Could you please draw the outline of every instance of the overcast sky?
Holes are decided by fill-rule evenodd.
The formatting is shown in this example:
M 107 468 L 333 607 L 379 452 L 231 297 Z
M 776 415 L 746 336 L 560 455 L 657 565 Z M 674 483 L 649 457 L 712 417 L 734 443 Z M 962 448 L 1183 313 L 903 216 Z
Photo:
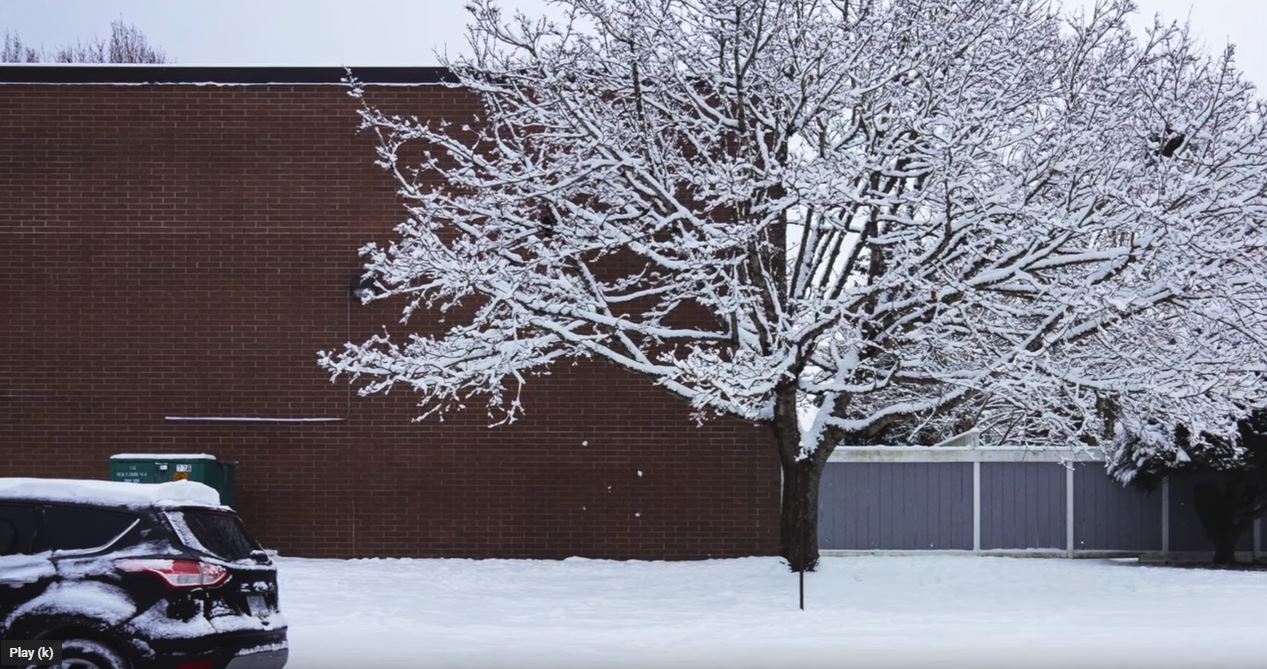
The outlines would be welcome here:
M 51 48 L 64 43 L 107 33 L 110 21 L 120 17 L 136 25 L 180 64 L 434 65 L 436 50 L 463 49 L 465 17 L 462 0 L 0 0 L 0 30 L 17 30 L 26 42 Z M 1229 41 L 1237 45 L 1241 66 L 1261 88 L 1267 88 L 1267 14 L 1264 0 L 1137 0 L 1142 14 L 1137 23 L 1148 23 L 1155 12 L 1174 19 L 1189 17 L 1208 48 L 1218 49 Z M 545 0 L 503 0 L 503 5 L 540 13 Z M 1088 4 L 1093 0 L 1065 0 L 1067 5 Z

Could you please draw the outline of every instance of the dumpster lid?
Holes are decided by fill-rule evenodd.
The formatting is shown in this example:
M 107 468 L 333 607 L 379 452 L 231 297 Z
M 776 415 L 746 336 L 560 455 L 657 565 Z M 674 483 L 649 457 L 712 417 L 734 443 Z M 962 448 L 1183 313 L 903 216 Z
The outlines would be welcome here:
M 112 455 L 109 459 L 114 460 L 217 460 L 214 455 L 204 453 L 192 454 L 152 453 L 123 453 Z
M 29 478 L 0 478 L 0 499 L 26 499 L 42 501 L 130 507 L 185 507 L 189 506 L 208 507 L 220 507 L 219 493 L 209 486 L 191 481 L 177 481 L 154 484 L 75 479 Z

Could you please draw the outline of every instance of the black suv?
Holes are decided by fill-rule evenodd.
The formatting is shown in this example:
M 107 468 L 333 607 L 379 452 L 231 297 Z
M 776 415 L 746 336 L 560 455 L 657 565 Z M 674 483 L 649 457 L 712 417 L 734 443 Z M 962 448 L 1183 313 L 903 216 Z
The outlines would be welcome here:
M 276 570 L 267 554 L 247 533 L 235 512 L 205 499 L 191 501 L 188 491 L 216 493 L 203 485 L 185 482 L 158 485 L 40 479 L 0 479 L 0 640 L 62 640 L 64 668 L 73 669 L 280 669 L 287 661 L 286 623 L 279 613 Z

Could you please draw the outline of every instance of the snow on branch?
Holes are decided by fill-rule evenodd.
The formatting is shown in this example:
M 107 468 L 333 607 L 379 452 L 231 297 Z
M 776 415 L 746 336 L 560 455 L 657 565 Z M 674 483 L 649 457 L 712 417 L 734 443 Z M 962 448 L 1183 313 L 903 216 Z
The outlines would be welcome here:
M 466 123 L 421 121 L 385 114 L 364 93 L 363 127 L 379 137 L 379 163 L 398 184 L 407 213 L 391 245 L 365 247 L 366 266 L 381 288 L 375 299 L 404 298 L 406 319 L 443 310 L 462 315 L 440 336 L 372 337 L 320 358 L 327 371 L 356 378 L 368 394 L 404 385 L 418 391 L 424 416 L 460 408 L 479 395 L 507 421 L 521 413 L 519 390 L 527 376 L 564 360 L 604 359 L 679 394 L 701 411 L 793 426 L 797 457 L 825 457 L 835 443 L 934 442 L 975 426 L 988 438 L 1036 444 L 1100 443 L 1111 431 L 1105 401 L 1133 420 L 1189 421 L 1212 433 L 1232 429 L 1235 410 L 1264 399 L 1267 229 L 1267 136 L 1262 105 L 1229 56 L 1201 55 L 1183 26 L 1159 24 L 1139 40 L 1125 27 L 1130 2 L 1109 0 L 1083 16 L 1062 15 L 1047 2 L 998 0 L 878 0 L 865 4 L 805 0 L 571 0 L 559 22 L 506 16 L 488 0 L 472 2 L 474 57 L 449 63 L 463 88 L 480 98 L 484 113 Z

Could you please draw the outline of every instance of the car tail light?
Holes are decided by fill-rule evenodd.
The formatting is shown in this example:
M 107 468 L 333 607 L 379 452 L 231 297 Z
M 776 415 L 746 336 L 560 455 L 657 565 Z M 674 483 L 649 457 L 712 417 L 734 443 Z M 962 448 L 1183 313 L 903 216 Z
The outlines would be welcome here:
M 214 669 L 214 661 L 209 659 L 181 663 L 176 666 L 176 669 Z
M 190 560 L 141 559 L 116 560 L 116 567 L 125 572 L 134 573 L 148 573 L 157 577 L 172 589 L 185 590 L 199 588 L 213 588 L 224 584 L 229 578 L 229 572 L 222 567 L 204 562 Z

